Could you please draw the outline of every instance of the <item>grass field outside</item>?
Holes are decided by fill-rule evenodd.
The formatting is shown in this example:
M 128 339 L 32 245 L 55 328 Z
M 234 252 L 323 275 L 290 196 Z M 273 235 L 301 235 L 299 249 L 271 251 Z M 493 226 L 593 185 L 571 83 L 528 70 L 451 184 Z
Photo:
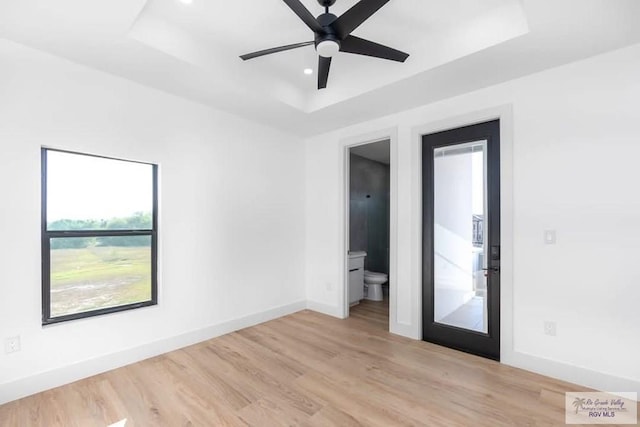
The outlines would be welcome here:
M 51 251 L 51 316 L 54 317 L 139 302 L 149 301 L 151 297 L 151 250 L 150 246 L 136 247 L 99 246 L 75 249 L 55 249 Z

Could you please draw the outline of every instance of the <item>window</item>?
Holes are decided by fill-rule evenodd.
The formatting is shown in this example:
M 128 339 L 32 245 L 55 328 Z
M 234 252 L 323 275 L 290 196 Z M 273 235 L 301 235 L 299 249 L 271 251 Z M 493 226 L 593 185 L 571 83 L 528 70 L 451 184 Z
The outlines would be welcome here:
M 157 166 L 150 164 L 42 148 L 42 281 L 43 325 L 157 304 Z

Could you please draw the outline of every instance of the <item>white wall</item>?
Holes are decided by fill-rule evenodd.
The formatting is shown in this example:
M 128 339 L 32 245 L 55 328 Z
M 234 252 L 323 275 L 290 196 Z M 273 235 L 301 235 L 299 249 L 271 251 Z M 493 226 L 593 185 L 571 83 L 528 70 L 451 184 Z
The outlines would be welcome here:
M 640 271 L 637 267 L 640 248 L 640 138 L 637 125 L 640 121 L 640 45 L 634 46 L 461 96 L 308 139 L 306 143 L 307 173 L 307 197 L 306 252 L 307 295 L 310 305 L 330 313 L 339 313 L 342 273 L 342 214 L 341 210 L 342 144 L 381 129 L 396 128 L 398 136 L 398 269 L 396 317 L 391 319 L 391 329 L 416 338 L 421 337 L 420 182 L 420 149 L 418 128 L 437 130 L 444 123 L 461 125 L 490 111 L 513 111 L 504 116 L 503 146 L 514 152 L 503 151 L 503 173 L 503 184 L 504 193 L 502 202 L 503 224 L 503 261 L 512 258 L 513 275 L 503 268 L 503 344 L 502 353 L 504 362 L 598 388 L 640 391 L 640 332 Z M 543 230 L 557 229 L 558 243 L 554 246 L 543 245 Z M 545 336 L 542 329 L 544 320 L 557 321 L 557 337 Z
M 0 403 L 80 377 L 207 338 L 238 327 L 304 308 L 304 147 L 300 140 L 289 135 L 105 74 L 0 39 L 0 237 L 0 339 L 21 335 L 23 351 L 7 355 L 0 351 Z M 41 327 L 40 218 L 40 149 L 41 145 L 160 164 L 160 302 L 158 306 L 51 326 Z

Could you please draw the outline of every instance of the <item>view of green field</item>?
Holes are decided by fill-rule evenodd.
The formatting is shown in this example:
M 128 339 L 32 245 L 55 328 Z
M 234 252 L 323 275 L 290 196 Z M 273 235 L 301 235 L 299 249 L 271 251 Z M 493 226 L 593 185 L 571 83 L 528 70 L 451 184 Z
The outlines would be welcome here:
M 53 317 L 127 304 L 151 300 L 151 246 L 136 246 L 132 247 L 116 246 L 89 246 L 89 247 L 69 249 L 51 249 L 51 316 Z

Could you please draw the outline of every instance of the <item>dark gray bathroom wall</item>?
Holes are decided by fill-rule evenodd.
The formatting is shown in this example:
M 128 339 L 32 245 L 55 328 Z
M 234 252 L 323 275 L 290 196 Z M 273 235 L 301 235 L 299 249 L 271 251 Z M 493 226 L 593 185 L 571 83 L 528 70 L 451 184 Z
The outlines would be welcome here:
M 367 256 L 365 260 L 365 269 L 389 274 L 389 223 L 390 201 L 390 166 L 350 153 L 350 212 L 349 241 L 351 251 L 363 250 L 367 252 Z

